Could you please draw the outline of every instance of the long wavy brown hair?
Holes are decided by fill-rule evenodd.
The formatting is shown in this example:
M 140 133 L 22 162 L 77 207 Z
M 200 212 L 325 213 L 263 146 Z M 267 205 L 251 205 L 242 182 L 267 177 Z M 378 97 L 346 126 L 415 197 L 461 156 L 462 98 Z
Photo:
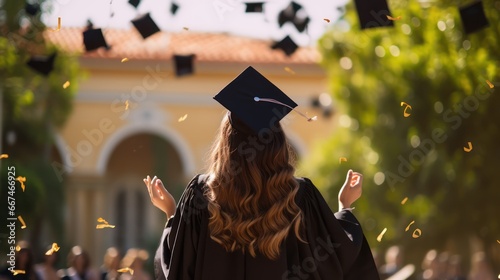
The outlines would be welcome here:
M 205 194 L 208 199 L 208 209 L 210 213 L 209 226 L 212 239 L 223 246 L 226 250 L 231 252 L 241 250 L 255 257 L 257 251 L 270 259 L 277 259 L 280 253 L 280 247 L 292 227 L 299 240 L 303 241 L 300 236 L 299 231 L 302 220 L 302 212 L 295 202 L 295 197 L 299 189 L 298 183 L 294 177 L 295 170 L 291 150 L 281 126 L 277 123 L 272 132 L 253 137 L 234 129 L 227 115 L 222 121 L 217 138 L 212 148 L 209 164 L 207 187 Z

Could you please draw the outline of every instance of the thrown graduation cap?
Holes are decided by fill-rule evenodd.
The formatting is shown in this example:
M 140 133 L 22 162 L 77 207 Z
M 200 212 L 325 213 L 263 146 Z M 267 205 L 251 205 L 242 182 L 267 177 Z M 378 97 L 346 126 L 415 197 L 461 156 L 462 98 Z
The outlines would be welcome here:
M 179 5 L 174 2 L 171 3 L 170 11 L 172 15 L 175 15 L 178 9 L 179 9 Z
M 264 3 L 262 2 L 254 2 L 252 3 L 245 3 L 246 7 L 245 13 L 262 13 L 263 11 L 263 7 Z
M 47 56 L 35 56 L 31 57 L 29 61 L 27 63 L 28 66 L 34 70 L 46 76 L 50 74 L 51 73 L 54 67 L 54 63 L 56 55 L 56 53 L 51 54 L 53 55 Z
M 472 4 L 461 8 L 460 9 L 460 14 L 461 18 L 465 31 L 465 33 L 469 34 L 477 31 L 488 26 L 489 23 L 484 13 L 483 5 L 481 1 Z
M 275 49 L 280 49 L 285 52 L 286 56 L 290 56 L 297 50 L 298 46 L 288 35 L 286 37 L 279 42 L 276 43 L 270 48 Z
M 109 47 L 106 42 L 106 41 L 102 32 L 102 29 L 98 28 L 99 29 L 88 29 L 83 32 L 83 39 L 86 50 L 87 51 L 91 51 L 97 49 L 101 47 L 106 47 L 104 48 L 109 49 Z
M 292 1 L 288 6 L 279 13 L 278 18 L 278 22 L 280 27 L 281 27 L 287 22 L 293 22 L 296 16 L 296 14 L 302 7 L 301 5 L 297 3 Z
M 132 19 L 132 23 L 139 32 L 144 39 L 145 39 L 161 30 L 159 28 L 153 20 L 150 15 L 150 13 L 147 13 L 143 15 L 133 20 Z
M 386 17 L 391 15 L 388 5 L 387 0 L 355 0 L 355 4 L 360 24 L 361 29 L 365 29 L 369 28 L 380 27 L 394 26 L 394 22 Z
M 257 134 L 261 131 L 274 127 L 276 122 L 278 122 L 298 105 L 282 91 L 266 78 L 251 66 L 249 66 L 213 98 L 230 111 L 230 121 L 234 128 L 246 134 Z M 315 118 L 308 118 L 308 120 L 314 120 Z M 299 112 L 301 115 L 306 116 Z
M 40 5 L 36 3 L 34 4 L 26 3 L 25 8 L 25 12 L 30 15 L 33 16 L 34 16 L 40 12 Z
M 293 23 L 299 32 L 303 32 L 306 28 L 309 22 L 310 22 L 310 18 L 309 17 L 301 18 L 296 17 L 293 22 Z
M 177 77 L 188 75 L 192 74 L 194 72 L 194 68 L 193 61 L 196 55 L 192 54 L 190 55 L 174 55 L 174 59 L 176 74 Z
M 141 2 L 141 0 L 130 0 L 127 2 L 135 8 L 137 8 Z

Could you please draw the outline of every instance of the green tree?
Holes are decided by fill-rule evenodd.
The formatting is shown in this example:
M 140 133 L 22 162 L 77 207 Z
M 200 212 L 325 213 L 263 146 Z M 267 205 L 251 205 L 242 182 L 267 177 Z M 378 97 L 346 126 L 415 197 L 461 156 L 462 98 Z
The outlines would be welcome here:
M 0 24 L 0 83 L 2 131 L 1 151 L 9 155 L 9 159 L 2 159 L 2 186 L 7 180 L 7 166 L 15 166 L 17 176 L 26 176 L 26 192 L 17 187 L 15 195 L 16 201 L 16 215 L 22 215 L 28 226 L 29 236 L 18 231 L 17 239 L 28 239 L 36 249 L 48 244 L 39 244 L 40 231 L 44 223 L 49 223 L 53 240 L 63 243 L 63 230 L 64 196 L 63 183 L 56 176 L 51 167 L 51 161 L 59 156 L 54 149 L 54 132 L 64 124 L 72 109 L 72 102 L 77 89 L 80 71 L 77 59 L 73 54 L 65 53 L 54 46 L 47 44 L 44 38 L 44 32 L 50 32 L 41 21 L 41 11 L 37 11 L 33 16 L 25 11 L 25 1 L 1 1 L 0 12 L 4 16 Z M 56 53 L 53 71 L 48 75 L 42 75 L 27 66 L 27 61 L 34 56 L 49 56 Z M 7 188 L 2 188 L 2 205 L 6 202 Z M 6 210 L 1 209 L 0 219 L 6 220 Z M 71 84 L 68 88 L 62 88 L 66 80 Z M 41 4 L 46 1 L 37 1 Z
M 500 87 L 498 38 L 500 34 L 499 16 L 500 4 L 492 0 L 483 1 L 490 26 L 475 33 L 465 35 L 456 3 L 393 0 L 388 3 L 394 17 L 401 16 L 400 20 L 394 22 L 394 27 L 360 30 L 356 12 L 352 3 L 347 5 L 345 16 L 319 40 L 319 44 L 323 57 L 322 64 L 329 74 L 330 87 L 337 105 L 338 130 L 316 150 L 303 168 L 318 183 L 332 203 L 336 202 L 336 195 L 345 178 L 345 172 L 350 168 L 364 172 L 364 192 L 355 209 L 372 247 L 382 249 L 394 244 L 405 246 L 407 259 L 418 265 L 428 249 L 449 250 L 469 257 L 471 238 L 478 238 L 491 258 L 496 258 L 497 270 L 500 262 L 499 255 L 500 224 L 498 220 L 500 192 L 495 177 L 500 161 L 498 121 L 500 117 L 498 89 L 488 87 L 487 80 Z M 389 229 L 379 244 L 375 237 L 385 228 Z M 404 118 L 402 101 L 412 106 L 406 110 L 411 115 Z M 412 239 L 412 232 L 419 227 L 422 233 L 421 237 Z M 468 142 L 472 142 L 472 151 L 464 152 Z M 412 220 L 416 221 L 406 233 L 405 229 Z M 340 164 L 339 157 L 345 157 L 349 160 Z M 409 198 L 405 205 L 400 204 L 404 197 Z

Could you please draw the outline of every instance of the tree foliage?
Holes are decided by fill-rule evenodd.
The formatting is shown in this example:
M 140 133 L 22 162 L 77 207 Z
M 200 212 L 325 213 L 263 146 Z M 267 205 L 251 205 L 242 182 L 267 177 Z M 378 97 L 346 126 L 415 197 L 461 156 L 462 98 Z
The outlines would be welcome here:
M 58 32 L 48 30 L 40 20 L 42 12 L 31 15 L 25 11 L 25 1 L 1 1 L 0 12 L 3 16 L 0 22 L 0 92 L 2 96 L 2 153 L 8 153 L 10 158 L 2 160 L 2 165 L 16 167 L 16 176 L 27 177 L 25 193 L 19 187 L 16 192 L 17 208 L 17 215 L 22 215 L 28 226 L 27 231 L 32 233 L 28 236 L 19 234 L 18 238 L 25 238 L 37 243 L 43 221 L 48 223 L 52 229 L 51 236 L 63 242 L 63 186 L 50 166 L 50 161 L 59 155 L 54 150 L 54 132 L 63 125 L 71 112 L 73 99 L 77 89 L 80 70 L 76 55 L 66 53 L 47 43 L 44 38 L 44 32 Z M 56 53 L 53 71 L 47 76 L 40 74 L 26 65 L 31 56 L 48 56 Z M 2 181 L 6 180 L 6 168 L 2 168 Z M 70 83 L 70 87 L 62 88 L 65 81 Z M 6 189 L 2 188 L 2 200 L 6 195 Z M 38 1 L 45 8 L 49 8 L 44 1 Z M 44 246 L 47 244 L 33 244 L 33 246 Z M 5 218 L 4 210 L 1 215 Z
M 331 91 L 337 106 L 337 130 L 313 155 L 304 168 L 328 196 L 331 203 L 335 202 L 337 193 L 345 178 L 345 172 L 350 168 L 364 172 L 364 192 L 355 210 L 373 247 L 382 249 L 394 244 L 404 245 L 411 260 L 418 264 L 427 250 L 434 248 L 469 255 L 469 241 L 471 237 L 479 238 L 484 243 L 484 250 L 500 264 L 500 252 L 495 240 L 500 239 L 500 224 L 498 220 L 500 191 L 495 177 L 500 161 L 500 151 L 498 147 L 500 111 L 496 108 L 500 100 L 497 88 L 490 88 L 486 80 L 500 88 L 500 53 L 497 40 L 500 34 L 500 6 L 498 1 L 488 0 L 483 1 L 485 12 L 490 23 L 489 27 L 472 34 L 465 34 L 456 3 L 391 0 L 389 4 L 393 17 L 401 16 L 400 20 L 394 22 L 394 27 L 360 30 L 356 12 L 352 3 L 347 6 L 344 18 L 320 39 L 319 44 L 323 57 L 322 63 L 329 76 Z M 388 229 L 380 244 L 376 241 L 376 237 L 384 228 Z M 412 238 L 412 233 L 417 228 L 421 229 L 423 235 L 419 239 Z M 400 103 L 405 102 L 412 107 L 406 110 L 411 116 L 404 117 L 405 106 Z M 469 141 L 473 145 L 470 153 L 464 150 Z M 339 164 L 339 157 L 346 157 L 349 161 Z M 406 227 L 413 219 L 414 223 L 407 232 Z M 403 206 L 401 202 L 406 196 L 408 200 Z

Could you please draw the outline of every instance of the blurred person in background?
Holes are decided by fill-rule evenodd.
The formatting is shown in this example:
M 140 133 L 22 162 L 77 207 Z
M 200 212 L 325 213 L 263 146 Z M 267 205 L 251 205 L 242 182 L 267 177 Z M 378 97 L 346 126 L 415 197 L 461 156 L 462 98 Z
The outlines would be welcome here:
M 468 280 L 494 280 L 496 279 L 494 274 L 492 268 L 489 263 L 484 252 L 477 252 L 475 253 L 474 253 L 471 259 L 471 267 Z
M 57 271 L 56 264 L 59 258 L 59 254 L 58 252 L 53 250 L 51 245 L 50 245 L 46 248 L 47 250 L 43 256 L 44 260 L 42 263 L 40 263 L 35 266 L 35 270 L 40 280 L 59 280 L 60 278 L 57 273 Z
M 453 255 L 449 258 L 449 262 L 447 270 L 447 280 L 467 280 L 467 279 L 463 270 L 461 257 L 458 255 Z
M 68 268 L 59 270 L 58 274 L 62 280 L 99 280 L 96 272 L 92 270 L 90 266 L 91 262 L 90 258 L 87 252 L 83 250 L 80 246 L 73 246 L 68 255 Z
M 381 276 L 382 279 L 385 279 L 393 275 L 400 270 L 403 266 L 403 259 L 402 250 L 400 246 L 395 245 L 388 248 L 385 255 L 385 264 L 380 267 L 379 272 Z
M 128 250 L 125 256 L 122 261 L 122 268 L 130 268 L 134 273 L 124 273 L 120 276 L 120 280 L 151 280 L 151 275 L 144 270 L 144 266 L 145 262 L 149 259 L 149 255 L 146 250 L 132 248 Z
M 119 278 L 120 274 L 117 270 L 120 268 L 121 256 L 121 255 L 118 249 L 114 247 L 111 247 L 107 249 L 103 259 L 103 264 L 101 268 L 101 280 L 115 280 Z
M 14 269 L 17 273 L 16 274 L 9 270 L 9 266 L 5 267 L 0 273 L 0 279 L 5 280 L 40 280 L 34 269 L 34 255 L 29 245 L 26 241 L 19 241 L 16 246 L 15 253 L 15 264 Z
M 419 280 L 443 280 L 437 278 L 438 270 L 438 258 L 437 260 L 438 255 L 437 250 L 433 249 L 427 252 L 422 262 L 422 273 L 420 277 L 419 276 Z

